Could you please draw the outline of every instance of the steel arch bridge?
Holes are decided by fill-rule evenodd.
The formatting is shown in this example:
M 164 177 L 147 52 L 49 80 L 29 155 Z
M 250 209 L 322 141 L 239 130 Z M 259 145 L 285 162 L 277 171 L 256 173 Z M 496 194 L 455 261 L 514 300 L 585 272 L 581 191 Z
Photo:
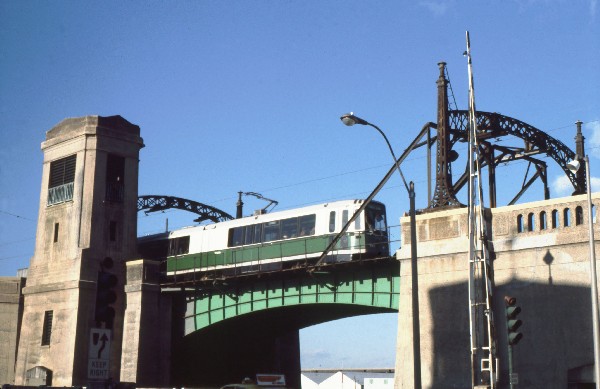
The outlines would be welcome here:
M 578 193 L 585 193 L 585 181 L 580 179 L 568 169 L 567 163 L 576 157 L 576 153 L 563 143 L 544 132 L 520 120 L 496 113 L 477 111 L 476 114 L 478 130 L 479 130 L 478 139 L 484 142 L 486 147 L 499 150 L 500 154 L 493 159 L 492 163 L 497 164 L 520 158 L 530 160 L 527 158 L 537 154 L 546 154 L 556 162 L 567 176 Z M 465 110 L 450 110 L 451 133 L 455 135 L 452 144 L 458 141 L 467 141 L 469 113 Z M 508 148 L 492 144 L 487 140 L 491 138 L 497 138 L 510 135 L 522 139 L 526 145 L 521 148 Z
M 156 195 L 145 195 L 138 197 L 137 208 L 138 212 L 143 211 L 147 213 L 162 211 L 168 209 L 178 209 L 191 212 L 199 215 L 195 222 L 201 222 L 207 220 L 215 222 L 219 222 L 233 219 L 233 217 L 227 213 L 214 207 L 191 200 L 181 198 L 172 196 Z
M 561 141 L 530 125 L 517 119 L 496 113 L 477 111 L 476 115 L 478 130 L 478 139 L 480 151 L 479 164 L 482 168 L 488 167 L 490 175 L 490 207 L 496 207 L 495 190 L 495 171 L 497 166 L 520 160 L 525 160 L 536 169 L 535 173 L 527 180 L 528 170 L 522 186 L 508 205 L 514 204 L 529 187 L 539 178 L 543 181 L 545 200 L 550 198 L 547 180 L 547 163 L 536 156 L 543 154 L 554 160 L 568 178 L 574 189 L 574 194 L 586 193 L 585 172 L 581 169 L 576 174 L 570 171 L 567 166 L 568 162 L 578 157 L 577 153 L 573 151 Z M 439 136 L 445 136 L 439 131 L 447 131 L 448 135 L 447 149 L 437 161 L 437 172 L 444 171 L 441 167 L 447 165 L 446 171 L 452 172 L 450 155 L 459 155 L 453 148 L 458 142 L 468 142 L 469 112 L 466 110 L 448 110 L 448 129 L 440 129 L 435 123 L 428 123 L 425 127 L 437 129 L 438 134 L 419 146 L 426 144 L 431 147 L 435 144 Z M 444 183 L 444 177 L 436 177 L 436 191 L 443 192 L 439 198 L 446 199 L 456 199 L 456 195 L 468 181 L 468 164 L 463 173 L 453 182 Z M 499 140 L 504 137 L 520 138 L 524 143 L 520 146 L 509 146 L 497 144 L 494 140 Z M 429 207 L 434 209 L 447 206 L 446 201 L 438 201 L 434 198 Z

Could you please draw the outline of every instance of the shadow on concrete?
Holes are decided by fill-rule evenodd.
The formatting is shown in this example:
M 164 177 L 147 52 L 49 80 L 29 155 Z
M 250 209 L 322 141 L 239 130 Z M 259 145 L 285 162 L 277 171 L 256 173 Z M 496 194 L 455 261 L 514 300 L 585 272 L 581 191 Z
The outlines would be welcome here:
M 498 388 L 508 388 L 507 339 L 503 297 L 507 295 L 515 297 L 522 311 L 518 317 L 523 323 L 519 330 L 523 335 L 523 339 L 513 347 L 513 371 L 518 374 L 518 387 L 529 388 L 584 388 L 591 378 L 581 378 L 580 384 L 568 383 L 569 373 L 593 362 L 591 304 L 590 288 L 570 285 L 558 285 L 549 278 L 549 283 L 538 283 L 515 278 L 504 284 L 496 285 L 494 291 L 493 306 L 497 336 L 497 355 L 500 359 Z M 432 389 L 467 388 L 471 386 L 468 298 L 468 283 L 460 283 L 432 289 L 429 293 L 433 326 L 432 364 L 433 372 L 422 371 L 424 376 L 431 374 L 433 378 Z

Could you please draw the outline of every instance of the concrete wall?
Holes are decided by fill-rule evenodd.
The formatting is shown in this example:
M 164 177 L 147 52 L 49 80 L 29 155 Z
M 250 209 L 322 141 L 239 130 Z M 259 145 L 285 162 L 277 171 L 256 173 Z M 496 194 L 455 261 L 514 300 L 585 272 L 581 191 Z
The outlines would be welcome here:
M 492 306 L 497 337 L 497 353 L 500 363 L 498 388 L 508 387 L 508 371 L 506 329 L 503 296 L 508 295 L 516 297 L 523 312 L 518 316 L 524 323 L 520 329 L 524 336 L 522 341 L 514 347 L 514 370 L 519 376 L 519 384 L 523 387 L 566 388 L 570 372 L 577 371 L 593 363 L 587 210 L 586 196 L 570 197 L 492 209 L 489 227 L 490 245 L 492 252 L 494 281 Z M 468 288 L 468 235 L 467 210 L 463 208 L 417 215 L 418 270 L 421 371 L 423 388 L 470 387 L 470 372 Z M 396 388 L 413 387 L 413 348 L 411 302 L 410 226 L 408 218 L 402 218 L 402 224 L 404 245 L 397 255 L 401 265 L 401 285 L 396 368 Z M 560 215 L 560 226 L 552 229 L 551 214 L 556 209 Z M 582 207 L 584 216 L 581 224 L 575 225 L 575 211 L 578 206 Z M 571 226 L 564 226 L 564 209 L 571 209 Z M 536 225 L 529 232 L 527 222 L 530 213 Z M 546 229 L 541 229 L 540 216 L 546 212 Z M 519 232 L 518 224 L 519 214 L 524 218 L 523 232 Z M 598 224 L 593 225 L 598 237 Z M 600 197 L 597 193 L 593 198 L 597 202 Z
M 0 280 L 0 384 L 14 384 L 15 374 L 15 363 L 18 343 L 20 332 L 20 328 L 23 310 L 23 300 L 21 291 L 25 284 L 25 278 L 17 277 L 2 277 Z

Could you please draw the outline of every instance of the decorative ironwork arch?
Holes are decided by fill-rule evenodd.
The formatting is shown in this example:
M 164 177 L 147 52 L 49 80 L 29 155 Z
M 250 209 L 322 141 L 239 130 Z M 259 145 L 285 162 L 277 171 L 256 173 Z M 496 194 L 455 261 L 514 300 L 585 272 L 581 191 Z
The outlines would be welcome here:
M 533 182 L 536 178 L 541 177 L 546 188 L 546 163 L 536 158 L 537 154 L 545 154 L 551 158 L 558 164 L 570 181 L 574 188 L 574 193 L 585 193 L 586 187 L 584 176 L 572 173 L 567 166 L 568 162 L 577 157 L 576 153 L 563 143 L 544 132 L 526 123 L 514 118 L 495 113 L 477 111 L 478 136 L 481 150 L 480 163 L 482 167 L 486 166 L 493 171 L 500 164 L 522 159 L 532 163 L 537 171 L 512 201 L 513 204 Z M 468 142 L 468 126 L 469 114 L 467 110 L 449 110 L 450 137 L 449 144 L 450 151 L 457 142 Z M 512 136 L 522 139 L 524 143 L 523 147 L 511 147 L 494 144 L 491 139 L 504 137 Z M 467 171 L 461 177 L 456 180 L 451 189 L 454 196 L 467 181 Z M 546 198 L 549 198 L 549 194 L 545 193 Z
M 152 195 L 138 196 L 137 208 L 138 212 L 143 210 L 147 213 L 152 212 L 156 212 L 174 208 L 191 212 L 200 216 L 194 222 L 201 222 L 207 220 L 218 222 L 235 219 L 231 215 L 214 207 L 191 200 L 170 196 Z

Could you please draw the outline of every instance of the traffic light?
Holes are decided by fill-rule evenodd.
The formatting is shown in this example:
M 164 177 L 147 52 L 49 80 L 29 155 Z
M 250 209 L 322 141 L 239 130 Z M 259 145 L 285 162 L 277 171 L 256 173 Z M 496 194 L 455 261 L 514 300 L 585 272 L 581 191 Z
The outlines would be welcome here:
M 116 302 L 117 296 L 116 292 L 114 289 L 118 281 L 115 275 L 107 271 L 112 268 L 113 263 L 112 258 L 106 257 L 101 264 L 101 271 L 98 272 L 96 301 L 95 312 L 95 319 L 98 326 L 102 323 L 105 323 L 105 328 L 111 328 L 115 314 L 115 309 L 110 305 Z
M 506 318 L 508 340 L 508 344 L 512 346 L 516 345 L 523 337 L 522 333 L 518 332 L 517 329 L 522 325 L 522 321 L 515 317 L 521 312 L 521 308 L 515 305 L 517 301 L 515 297 L 505 296 L 504 298 L 505 302 Z

